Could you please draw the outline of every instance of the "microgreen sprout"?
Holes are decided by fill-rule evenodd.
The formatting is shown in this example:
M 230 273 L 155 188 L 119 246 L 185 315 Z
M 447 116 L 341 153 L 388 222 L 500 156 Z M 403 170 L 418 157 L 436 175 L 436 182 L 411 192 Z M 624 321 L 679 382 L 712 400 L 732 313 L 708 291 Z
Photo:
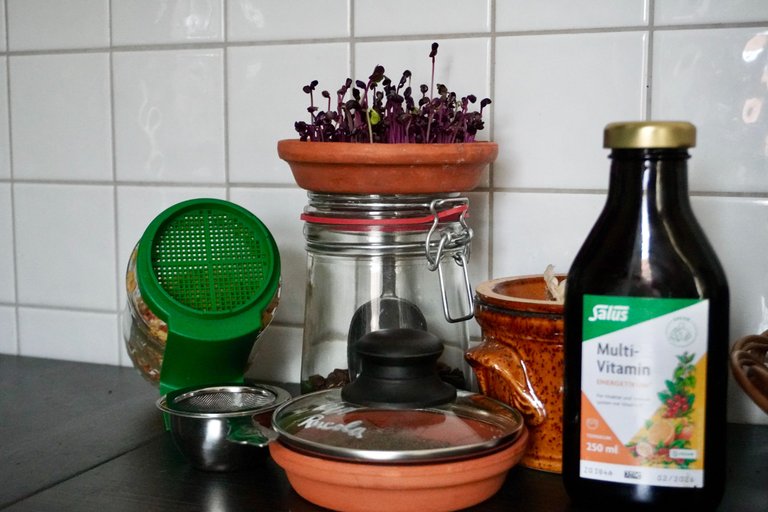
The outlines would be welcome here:
M 347 79 L 337 91 L 335 110 L 332 104 L 332 94 L 325 90 L 321 91 L 321 95 L 326 101 L 325 111 L 315 104 L 315 92 L 319 83 L 316 79 L 303 87 L 303 92 L 309 95 L 310 122 L 301 121 L 294 123 L 302 141 L 332 142 L 391 143 L 451 143 L 474 142 L 477 132 L 485 126 L 482 117 L 484 109 L 492 102 L 487 97 L 479 102 L 479 110 L 470 110 L 477 101 L 477 96 L 470 94 L 460 98 L 443 84 L 435 83 L 435 62 L 439 43 L 433 42 L 429 56 L 431 63 L 431 73 L 430 86 L 423 84 L 417 88 L 422 97 L 415 97 L 411 85 L 412 71 L 405 70 L 397 83 L 393 83 L 381 65 L 376 66 L 367 81 Z

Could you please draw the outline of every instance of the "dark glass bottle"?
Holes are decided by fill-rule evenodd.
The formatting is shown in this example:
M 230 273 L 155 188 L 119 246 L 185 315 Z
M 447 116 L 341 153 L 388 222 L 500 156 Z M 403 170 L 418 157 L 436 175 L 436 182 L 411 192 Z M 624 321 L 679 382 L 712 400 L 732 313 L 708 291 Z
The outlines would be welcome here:
M 605 130 L 605 148 L 612 148 L 609 190 L 605 207 L 577 255 L 568 276 L 565 304 L 565 368 L 563 476 L 567 491 L 575 502 L 591 506 L 668 507 L 679 505 L 714 508 L 721 499 L 724 486 L 729 293 L 723 269 L 692 212 L 687 191 L 687 149 L 695 145 L 695 127 L 689 123 L 641 122 L 609 124 Z

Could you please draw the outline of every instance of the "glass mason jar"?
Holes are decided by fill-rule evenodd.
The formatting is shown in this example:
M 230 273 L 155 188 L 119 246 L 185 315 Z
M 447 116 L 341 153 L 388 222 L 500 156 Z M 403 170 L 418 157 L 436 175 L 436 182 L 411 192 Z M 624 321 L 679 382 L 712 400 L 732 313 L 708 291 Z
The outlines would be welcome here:
M 360 368 L 351 348 L 362 335 L 375 330 L 404 327 L 426 330 L 441 338 L 445 348 L 438 365 L 443 379 L 462 389 L 472 389 L 473 376 L 463 357 L 469 345 L 467 320 L 473 317 L 472 291 L 468 276 L 468 264 L 472 232 L 465 220 L 469 200 L 456 194 L 430 195 L 362 196 L 308 193 L 309 201 L 303 213 L 307 255 L 307 281 L 301 375 L 302 392 L 338 387 L 354 379 Z
M 129 357 L 142 376 L 160 388 L 161 393 L 197 385 L 241 382 L 254 354 L 253 346 L 272 320 L 280 297 L 280 257 L 275 241 L 266 226 L 250 212 L 230 202 L 213 199 L 201 198 L 178 203 L 165 210 L 152 221 L 131 253 L 126 272 L 126 309 L 123 315 L 123 335 Z

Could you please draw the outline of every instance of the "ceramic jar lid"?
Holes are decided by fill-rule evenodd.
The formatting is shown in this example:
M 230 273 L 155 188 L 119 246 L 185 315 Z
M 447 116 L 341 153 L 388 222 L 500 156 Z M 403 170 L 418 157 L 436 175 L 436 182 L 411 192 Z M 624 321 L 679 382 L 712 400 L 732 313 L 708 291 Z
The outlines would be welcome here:
M 441 381 L 434 366 L 443 346 L 436 337 L 426 332 L 412 329 L 391 329 L 367 334 L 355 344 L 362 363 L 361 375 L 342 389 L 332 389 L 309 394 L 291 400 L 274 411 L 272 422 L 281 442 L 296 450 L 319 456 L 337 459 L 380 463 L 437 462 L 479 456 L 509 445 L 517 439 L 523 428 L 523 419 L 518 411 L 487 396 L 454 389 Z

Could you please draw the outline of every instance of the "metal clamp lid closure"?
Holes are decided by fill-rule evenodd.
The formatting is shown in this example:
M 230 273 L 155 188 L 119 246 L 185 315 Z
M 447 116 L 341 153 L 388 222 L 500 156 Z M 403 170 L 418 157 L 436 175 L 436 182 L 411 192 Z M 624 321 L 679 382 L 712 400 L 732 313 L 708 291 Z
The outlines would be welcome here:
M 430 271 L 438 271 L 444 317 L 448 322 L 453 323 L 469 320 L 474 316 L 472 289 L 468 273 L 468 263 L 470 252 L 470 243 L 474 233 L 466 221 L 467 208 L 464 208 L 459 218 L 462 231 L 457 234 L 447 231 L 441 231 L 439 241 L 435 244 L 432 239 L 438 229 L 439 219 L 438 209 L 447 203 L 458 202 L 465 205 L 469 202 L 467 198 L 451 198 L 449 199 L 435 199 L 430 205 L 430 209 L 433 214 L 433 223 L 427 235 L 424 246 L 425 255 L 428 261 Z M 455 317 L 451 313 L 448 301 L 446 286 L 441 263 L 446 251 L 450 252 L 455 263 L 461 268 L 464 280 L 464 304 L 466 312 Z

